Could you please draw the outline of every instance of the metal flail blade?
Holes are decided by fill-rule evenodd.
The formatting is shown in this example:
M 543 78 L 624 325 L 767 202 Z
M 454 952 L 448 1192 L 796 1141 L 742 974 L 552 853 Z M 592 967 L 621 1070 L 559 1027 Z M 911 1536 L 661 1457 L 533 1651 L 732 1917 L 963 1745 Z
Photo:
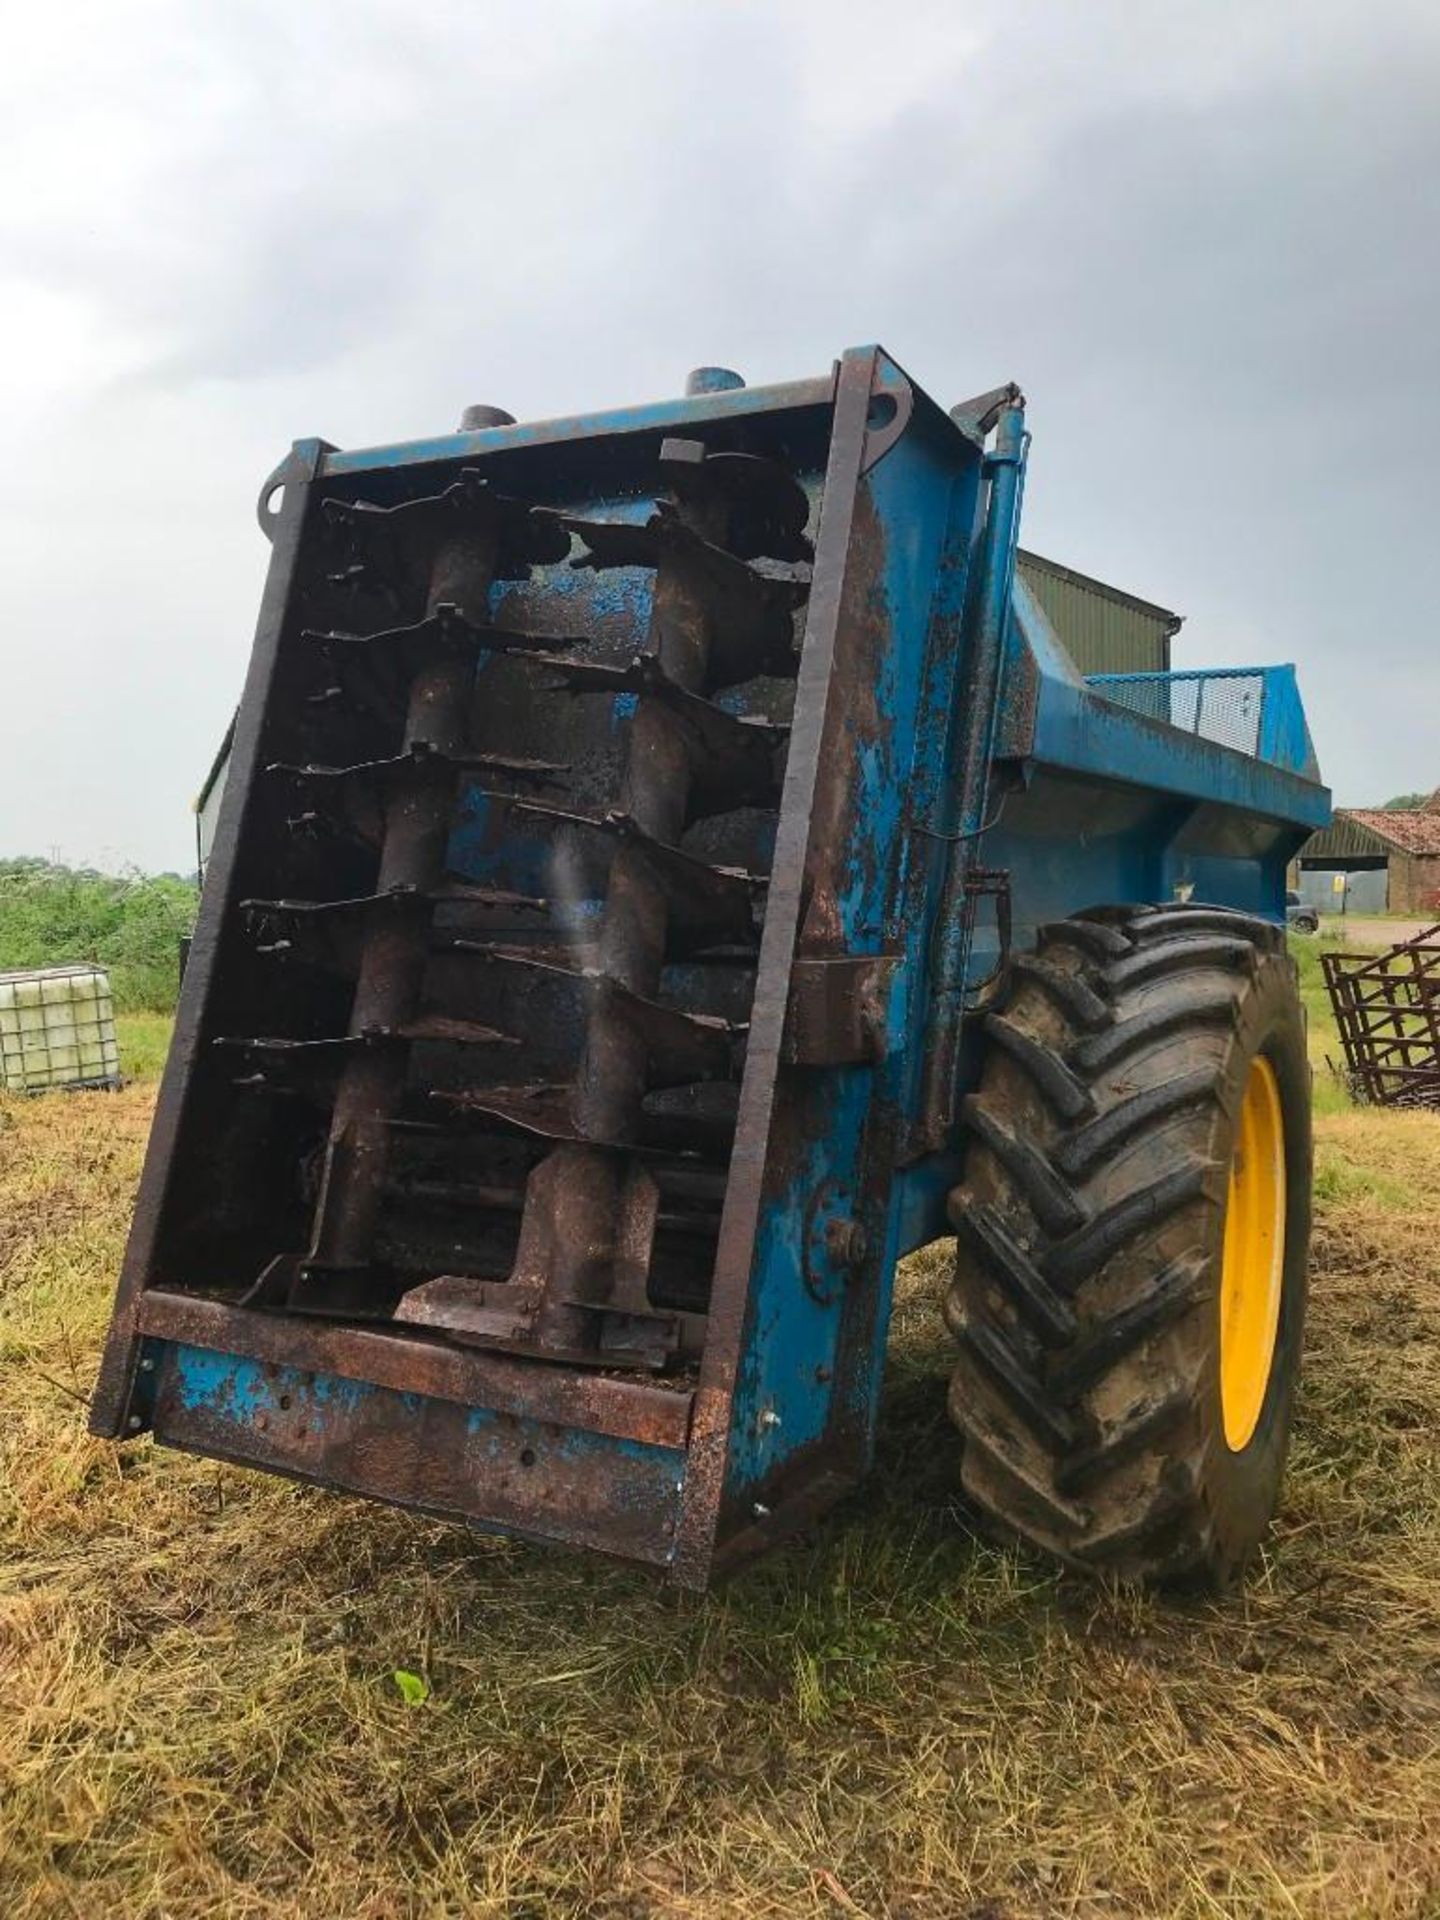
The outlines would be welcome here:
M 549 831 L 572 830 L 601 842 L 627 846 L 639 856 L 665 895 L 672 931 L 682 947 L 730 943 L 752 946 L 757 936 L 757 911 L 768 884 L 765 876 L 744 869 L 707 863 L 645 832 L 630 815 L 616 810 L 599 815 L 578 812 L 546 802 L 491 789 L 476 789 L 478 795 L 497 808 L 511 810 Z
M 672 944 L 677 951 L 727 942 L 747 944 L 758 938 L 757 911 L 767 884 L 765 877 L 736 868 L 713 866 L 658 841 L 641 831 L 628 816 L 616 815 L 613 828 L 616 836 L 640 855 L 665 895 L 671 918 Z
M 603 1006 L 637 1037 L 645 1049 L 648 1083 L 655 1088 L 693 1081 L 726 1079 L 736 1065 L 737 1043 L 744 1030 L 716 1017 L 686 1013 L 633 992 L 608 976 L 596 975 L 587 977 L 592 1007 Z
M 359 919 L 380 914 L 403 914 L 412 912 L 424 904 L 425 896 L 419 889 L 406 885 L 399 885 L 381 892 L 332 900 L 286 899 L 245 899 L 240 902 L 241 911 L 248 916 L 266 915 L 315 920 Z
M 763 673 L 794 673 L 796 655 L 794 612 L 809 597 L 809 569 L 797 563 L 749 563 L 700 536 L 664 502 L 646 523 L 606 522 L 561 515 L 564 526 L 583 540 L 588 551 L 571 562 L 576 568 L 665 567 L 680 577 L 704 609 L 711 626 L 710 675 L 717 685 L 735 684 Z
M 790 731 L 787 724 L 733 714 L 712 701 L 692 693 L 671 678 L 656 654 L 637 654 L 625 665 L 613 666 L 582 659 L 558 657 L 545 661 L 545 672 L 558 690 L 577 692 L 630 693 L 660 699 L 676 719 L 690 758 L 693 812 L 704 812 L 712 803 L 731 808 L 761 801 L 776 803 L 783 774 L 783 758 Z
M 399 1115 L 387 1122 L 391 1134 L 410 1147 L 425 1147 L 447 1155 L 466 1147 L 482 1155 L 502 1142 L 533 1156 L 520 1178 L 526 1178 L 543 1160 L 550 1143 L 594 1145 L 565 1119 L 557 1117 L 562 1101 L 567 1110 L 576 1090 L 567 1083 L 537 1082 L 522 1086 L 509 1085 L 465 1090 L 433 1089 L 428 1100 L 445 1117 L 433 1120 Z M 709 1210 L 691 1217 L 717 1223 L 726 1187 L 726 1174 L 690 1149 L 673 1141 L 646 1138 L 615 1145 L 614 1152 L 643 1160 L 667 1200 Z M 486 1183 L 484 1171 L 472 1172 L 468 1161 L 456 1184 Z M 556 1119 L 554 1130 L 542 1130 L 541 1121 Z
M 542 802 L 496 793 L 488 797 L 534 818 L 623 844 L 638 854 L 665 895 L 672 932 L 680 943 L 692 946 L 723 942 L 749 943 L 757 937 L 756 910 L 767 884 L 765 877 L 744 870 L 708 864 L 646 833 L 629 815 L 615 810 L 600 816 L 575 813 Z
M 378 924 L 411 915 L 429 948 L 434 943 L 431 931 L 421 927 L 426 911 L 437 906 L 464 906 L 508 914 L 546 914 L 550 903 L 542 897 L 460 881 L 446 881 L 425 891 L 399 887 L 386 892 L 331 901 L 245 899 L 239 904 L 257 953 L 280 960 L 292 960 L 344 973 L 354 973 L 367 934 Z
M 657 1090 L 646 1096 L 639 1129 L 623 1137 L 606 1137 L 582 1129 L 574 1118 L 576 1089 L 568 1085 L 540 1084 L 517 1087 L 497 1086 L 465 1091 L 435 1090 L 430 1098 L 476 1119 L 494 1121 L 551 1142 L 609 1149 L 627 1156 L 657 1157 L 672 1162 L 690 1157 L 713 1160 L 728 1157 L 733 1142 L 739 1089 L 732 1081 L 709 1081 Z
M 548 636 L 466 616 L 456 604 L 442 600 L 423 621 L 365 631 L 306 627 L 299 636 L 314 657 L 334 678 L 307 694 L 307 704 L 318 709 L 353 713 L 393 724 L 394 715 L 405 708 L 408 686 L 423 665 L 445 657 L 477 662 L 485 655 L 543 656 L 585 644 L 584 636 L 566 635 Z
M 426 889 L 398 886 L 384 892 L 329 901 L 293 899 L 244 899 L 238 904 L 247 917 L 287 917 L 299 920 L 358 918 L 375 913 L 401 913 L 419 906 L 454 903 L 544 913 L 550 904 L 544 898 L 457 880 Z
M 333 1036 L 307 1040 L 281 1037 L 220 1035 L 210 1041 L 213 1046 L 272 1056 L 279 1060 L 294 1059 L 304 1061 L 338 1060 L 365 1044 L 356 1036 Z
M 745 599 L 754 607 L 767 606 L 792 611 L 804 601 L 810 588 L 810 569 L 802 562 L 753 563 L 740 558 L 732 549 L 715 544 L 686 524 L 669 501 L 660 500 L 648 521 L 597 520 L 563 513 L 556 516 L 558 522 L 584 542 L 588 551 L 571 561 L 578 569 L 629 566 L 655 567 L 671 561 L 700 576 L 696 584 L 725 598 Z
M 338 1077 L 359 1046 L 344 1036 L 310 1041 L 244 1036 L 217 1036 L 210 1044 L 218 1050 L 242 1056 L 253 1070 L 236 1078 L 233 1083 L 251 1093 L 296 1098 L 327 1109 L 333 1098 Z
M 516 969 L 528 975 L 537 975 L 564 981 L 581 982 L 585 977 L 585 970 L 550 957 L 551 949 L 535 953 L 526 948 L 504 945 L 457 936 L 444 948 L 446 952 L 472 956 L 480 964 L 489 967 Z
M 565 559 L 570 543 L 554 515 L 493 490 L 485 476 L 474 469 L 462 469 L 455 481 L 437 493 L 386 506 L 362 500 L 326 499 L 323 504 L 324 521 L 334 530 L 353 537 L 376 553 L 382 563 L 409 563 L 411 546 L 432 544 L 456 524 L 483 516 L 494 525 L 499 538 L 495 577 L 503 578 L 525 573 L 534 565 L 552 564 Z
M 567 769 L 563 764 L 497 753 L 446 754 L 421 741 L 413 741 L 403 754 L 337 765 L 272 762 L 264 770 L 267 776 L 288 781 L 296 793 L 300 811 L 286 817 L 287 830 L 299 836 L 329 835 L 372 847 L 382 840 L 386 824 L 386 808 L 396 792 L 416 773 L 427 773 L 457 781 L 464 777 L 506 777 L 526 786 L 551 787 L 560 785 Z
M 401 671 L 417 656 L 444 649 L 543 655 L 586 643 L 585 636 L 540 634 L 498 624 L 470 620 L 452 603 L 441 603 L 423 621 L 361 633 L 343 630 L 310 628 L 302 630 L 301 639 L 319 649 L 325 657 L 340 662 L 349 654 L 372 656 Z
M 638 994 L 598 969 L 570 967 L 511 948 L 488 947 L 483 943 L 457 938 L 450 950 L 475 954 L 483 963 L 513 969 L 530 976 L 542 976 L 571 987 L 590 1013 L 600 1006 L 614 1013 L 645 1046 L 651 1084 L 658 1087 L 683 1082 L 727 1077 L 735 1068 L 739 1043 L 743 1040 L 747 1028 L 718 1017 L 689 1013 Z
M 481 1344 L 500 1351 L 520 1350 L 530 1342 L 539 1301 L 535 1288 L 461 1275 L 439 1275 L 410 1288 L 396 1306 L 395 1317 L 399 1323 L 435 1329 L 460 1344 Z
M 667 461 L 664 446 L 661 455 L 670 485 L 681 499 L 699 499 L 723 506 L 727 525 L 726 550 L 745 560 L 767 557 L 783 561 L 812 560 L 814 547 L 806 535 L 811 509 L 809 497 L 792 475 L 776 462 L 765 457 L 737 452 L 710 452 L 694 464 Z
M 490 1086 L 458 1091 L 436 1088 L 429 1098 L 455 1116 L 498 1125 L 549 1143 L 607 1149 L 618 1155 L 662 1162 L 669 1166 L 688 1160 L 696 1151 L 689 1137 L 679 1138 L 681 1130 L 668 1123 L 616 1138 L 585 1130 L 574 1119 L 577 1089 L 569 1084 L 538 1082 L 519 1086 Z M 653 1098 L 662 1099 L 668 1096 L 659 1092 Z
M 215 1036 L 211 1045 L 262 1054 L 281 1061 L 288 1059 L 338 1060 L 362 1050 L 390 1045 L 422 1042 L 513 1047 L 523 1044 L 519 1037 L 481 1023 L 441 1014 L 423 1014 L 393 1027 L 367 1029 L 354 1034 L 306 1039 L 271 1036 Z
M 515 1087 L 497 1086 L 459 1092 L 436 1090 L 430 1098 L 462 1113 L 481 1119 L 497 1121 L 531 1135 L 551 1142 L 598 1145 L 631 1152 L 638 1143 L 628 1140 L 595 1140 L 579 1131 L 573 1118 L 574 1090 L 569 1084 L 534 1083 Z
M 422 1043 L 517 1047 L 523 1044 L 520 1036 L 498 1030 L 483 1023 L 435 1012 L 421 1014 L 389 1031 L 394 1036 L 409 1044 Z
M 326 785 L 362 779 L 382 782 L 386 776 L 424 768 L 455 775 L 500 773 L 528 783 L 554 784 L 569 770 L 566 764 L 491 752 L 444 753 L 424 741 L 412 741 L 403 754 L 340 765 L 270 763 L 264 771 L 298 780 Z
M 435 905 L 466 905 L 509 912 L 544 914 L 548 912 L 552 902 L 543 897 L 460 880 L 447 880 L 429 891 L 427 898 Z

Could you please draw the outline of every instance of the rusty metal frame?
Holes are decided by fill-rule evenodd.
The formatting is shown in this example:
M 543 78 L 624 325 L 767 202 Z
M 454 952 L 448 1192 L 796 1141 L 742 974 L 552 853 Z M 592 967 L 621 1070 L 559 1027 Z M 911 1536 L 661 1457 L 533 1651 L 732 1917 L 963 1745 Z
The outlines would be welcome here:
M 1321 965 L 1345 1056 L 1348 1080 L 1357 1096 L 1373 1104 L 1440 1107 L 1440 927 L 1439 923 L 1371 958 L 1333 951 L 1321 953 Z
M 880 353 L 848 354 L 841 363 L 816 556 L 815 582 L 808 613 L 777 844 L 771 876 L 733 1158 L 718 1244 L 707 1340 L 696 1401 L 674 1576 L 684 1585 L 706 1585 L 720 1527 L 739 1373 L 747 1336 L 753 1337 L 751 1283 L 790 990 L 791 968 L 800 934 L 816 822 L 826 814 L 816 806 L 824 770 L 842 765 L 830 722 L 836 663 L 853 549 L 858 488 L 866 461 L 870 402 L 879 387 Z M 846 1475 L 827 1477 L 843 1486 Z
M 174 1030 L 160 1086 L 135 1212 L 91 1409 L 92 1431 L 115 1436 L 127 1431 L 140 1348 L 139 1305 L 154 1267 L 158 1225 L 176 1163 L 176 1147 L 184 1125 L 204 1010 L 211 991 L 222 927 L 233 908 L 236 863 L 242 831 L 261 762 L 262 723 L 274 687 L 281 637 L 292 612 L 300 551 L 313 512 L 315 479 L 332 446 L 319 438 L 298 441 L 267 483 L 270 495 L 283 488 L 281 505 L 273 520 L 272 547 L 243 695 L 234 726 L 231 761 L 198 917 L 181 985 Z

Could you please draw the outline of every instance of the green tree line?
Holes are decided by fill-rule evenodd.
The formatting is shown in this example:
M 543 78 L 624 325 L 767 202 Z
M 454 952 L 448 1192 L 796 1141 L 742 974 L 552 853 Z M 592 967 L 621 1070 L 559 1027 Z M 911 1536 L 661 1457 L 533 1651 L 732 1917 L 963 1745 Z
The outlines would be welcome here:
M 108 970 L 118 1010 L 173 1010 L 177 996 L 179 940 L 191 931 L 199 898 L 195 883 L 176 874 L 145 875 L 137 870 L 111 875 L 31 857 L 0 859 L 0 971 L 84 963 L 101 964 Z

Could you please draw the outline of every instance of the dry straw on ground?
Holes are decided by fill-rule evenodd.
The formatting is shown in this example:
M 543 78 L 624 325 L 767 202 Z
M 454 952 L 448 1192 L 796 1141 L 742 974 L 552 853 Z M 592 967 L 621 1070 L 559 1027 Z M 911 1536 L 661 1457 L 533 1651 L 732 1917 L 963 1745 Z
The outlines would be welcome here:
M 150 1447 L 118 1450 L 86 1437 L 83 1415 L 153 1090 L 3 1105 L 0 1114 L 0 1908 L 7 1916 L 322 1917 L 442 1916 L 882 1916 L 1419 1915 L 1440 1912 L 1440 1118 L 1329 1114 L 1322 1120 L 1313 1327 L 1294 1463 L 1272 1552 L 1239 1600 L 1182 1607 L 1093 1591 L 977 1539 L 956 1496 L 935 1299 L 942 1255 L 911 1262 L 896 1319 L 881 1465 L 867 1489 L 808 1542 L 699 1604 L 593 1560 L 552 1556 Z M 408 1705 L 395 1673 L 417 1674 L 424 1702 Z

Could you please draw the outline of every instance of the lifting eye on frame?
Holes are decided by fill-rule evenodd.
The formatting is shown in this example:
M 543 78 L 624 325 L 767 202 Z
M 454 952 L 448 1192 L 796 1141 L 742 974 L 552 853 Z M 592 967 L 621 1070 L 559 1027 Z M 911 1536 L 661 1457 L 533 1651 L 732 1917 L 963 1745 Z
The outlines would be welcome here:
M 285 485 L 288 478 L 293 456 L 287 454 L 262 484 L 257 501 L 256 516 L 261 532 L 273 543 L 281 515 Z

